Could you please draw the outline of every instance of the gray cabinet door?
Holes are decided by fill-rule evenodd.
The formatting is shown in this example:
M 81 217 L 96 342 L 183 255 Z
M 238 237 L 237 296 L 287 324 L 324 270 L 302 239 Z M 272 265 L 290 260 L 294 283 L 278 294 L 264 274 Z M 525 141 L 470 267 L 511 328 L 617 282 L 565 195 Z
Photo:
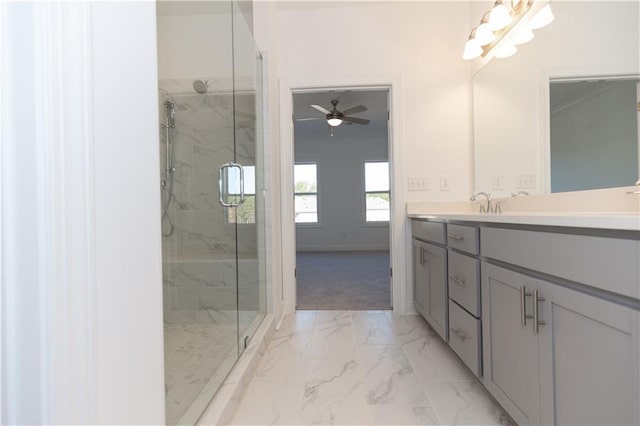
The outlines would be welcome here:
M 447 264 L 447 254 L 446 249 L 441 247 L 413 239 L 413 269 L 414 275 L 413 279 L 414 301 L 416 309 L 440 335 L 446 342 L 448 327 L 448 298 L 446 272 Z
M 431 244 L 425 243 L 424 247 L 425 253 L 425 262 L 428 294 L 426 319 L 445 341 L 448 341 L 448 296 L 447 273 L 447 252 L 445 248 L 439 247 Z
M 533 330 L 531 320 L 527 319 L 526 327 L 522 325 L 521 286 L 529 293 L 537 288 L 537 280 L 533 278 L 484 262 L 481 267 L 482 273 L 481 285 L 483 318 L 482 323 L 484 384 L 496 399 L 507 411 L 519 425 L 540 425 L 538 342 Z M 531 315 L 531 297 L 526 297 L 525 314 Z
M 542 424 L 560 425 L 640 425 L 639 402 L 640 369 L 639 362 L 639 313 L 633 309 L 553 284 L 539 280 L 540 295 L 546 299 L 539 303 L 540 320 L 546 321 L 539 331 L 542 411 Z
M 428 311 L 428 282 L 427 271 L 425 263 L 426 255 L 424 249 L 425 243 L 419 241 L 414 239 L 413 242 L 413 280 L 414 302 L 417 311 L 424 316 L 426 316 Z

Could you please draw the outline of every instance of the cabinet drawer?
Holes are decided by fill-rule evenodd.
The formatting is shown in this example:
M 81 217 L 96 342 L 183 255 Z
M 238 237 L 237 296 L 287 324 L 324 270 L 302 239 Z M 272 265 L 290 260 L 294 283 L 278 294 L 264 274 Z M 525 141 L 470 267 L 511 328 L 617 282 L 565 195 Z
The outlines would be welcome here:
M 479 260 L 475 258 L 451 251 L 448 252 L 448 279 L 449 297 L 453 299 L 470 312 L 477 317 L 480 317 L 480 302 L 479 279 Z
M 452 348 L 475 375 L 479 377 L 482 375 L 481 362 L 481 330 L 480 332 L 481 325 L 480 321 L 461 308 L 453 301 L 453 300 L 449 300 L 449 316 L 450 338 L 449 343 Z
M 478 236 L 479 232 L 478 228 L 472 227 L 471 226 L 455 225 L 450 224 L 447 228 L 447 246 L 472 254 L 479 254 L 479 249 Z
M 640 300 L 640 270 L 638 264 L 640 257 L 640 240 L 580 235 L 574 235 L 534 231 L 483 227 L 481 238 L 483 256 L 491 258 L 583 284 L 634 298 Z
M 418 220 L 412 220 L 412 237 L 422 240 L 435 242 L 441 244 L 445 244 L 445 224 L 443 223 L 422 221 Z

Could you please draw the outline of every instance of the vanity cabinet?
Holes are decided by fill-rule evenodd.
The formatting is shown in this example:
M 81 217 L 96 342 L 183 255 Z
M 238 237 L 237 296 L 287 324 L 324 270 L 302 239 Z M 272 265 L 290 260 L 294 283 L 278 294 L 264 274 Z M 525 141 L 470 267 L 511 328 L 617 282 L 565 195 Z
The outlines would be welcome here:
M 482 289 L 484 385 L 519 425 L 534 424 L 562 425 L 569 424 L 591 425 L 640 424 L 639 392 L 640 380 L 639 334 L 640 318 L 637 299 L 596 290 L 608 284 L 600 279 L 606 275 L 614 288 L 629 290 L 628 284 L 638 272 L 638 251 L 640 244 L 637 240 L 593 236 L 554 234 L 523 230 L 483 228 L 481 253 L 487 256 L 482 264 Z M 549 242 L 547 251 L 554 252 L 569 244 L 576 249 L 557 258 L 531 250 L 535 241 Z M 580 277 L 591 267 L 586 263 L 598 263 L 599 273 L 585 278 L 590 286 L 558 277 Z M 626 247 L 626 252 L 615 252 L 596 259 L 586 254 L 606 253 L 611 246 Z M 536 262 L 538 270 L 524 269 Z
M 446 341 L 448 340 L 448 301 L 446 272 L 447 264 L 447 249 L 441 246 L 445 240 L 445 227 L 443 223 L 416 221 L 412 221 L 413 249 L 413 267 L 414 275 L 413 279 L 414 303 L 416 309 L 429 323 L 440 336 Z

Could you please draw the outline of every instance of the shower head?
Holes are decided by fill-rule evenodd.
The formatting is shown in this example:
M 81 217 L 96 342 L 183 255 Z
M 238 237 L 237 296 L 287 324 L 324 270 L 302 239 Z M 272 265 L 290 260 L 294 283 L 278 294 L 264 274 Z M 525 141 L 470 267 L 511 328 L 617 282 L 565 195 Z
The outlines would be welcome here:
M 194 80 L 193 85 L 194 90 L 198 93 L 202 94 L 207 93 L 209 84 L 209 81 L 205 81 L 197 79 L 198 80 Z

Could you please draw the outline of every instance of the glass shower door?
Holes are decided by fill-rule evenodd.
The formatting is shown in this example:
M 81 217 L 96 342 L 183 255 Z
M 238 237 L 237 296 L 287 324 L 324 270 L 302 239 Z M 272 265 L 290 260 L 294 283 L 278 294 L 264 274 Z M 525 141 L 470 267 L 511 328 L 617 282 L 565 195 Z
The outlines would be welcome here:
M 223 206 L 221 202 L 233 201 L 227 190 L 220 193 L 218 178 L 234 171 L 222 166 L 235 161 L 235 130 L 234 123 L 232 2 L 157 2 L 160 109 L 162 127 L 160 144 L 162 181 L 163 270 L 165 350 L 166 419 L 168 424 L 195 424 L 237 360 L 240 350 L 238 344 L 238 285 L 236 225 L 228 220 L 232 208 Z
M 264 156 L 260 118 L 262 114 L 262 58 L 256 49 L 254 40 L 240 9 L 238 2 L 233 1 L 233 40 L 235 161 L 242 166 L 244 173 L 244 202 L 236 208 L 234 217 L 237 229 L 238 311 L 238 343 L 241 353 L 263 318 L 266 310 L 266 299 L 265 284 L 266 280 L 264 218 Z

